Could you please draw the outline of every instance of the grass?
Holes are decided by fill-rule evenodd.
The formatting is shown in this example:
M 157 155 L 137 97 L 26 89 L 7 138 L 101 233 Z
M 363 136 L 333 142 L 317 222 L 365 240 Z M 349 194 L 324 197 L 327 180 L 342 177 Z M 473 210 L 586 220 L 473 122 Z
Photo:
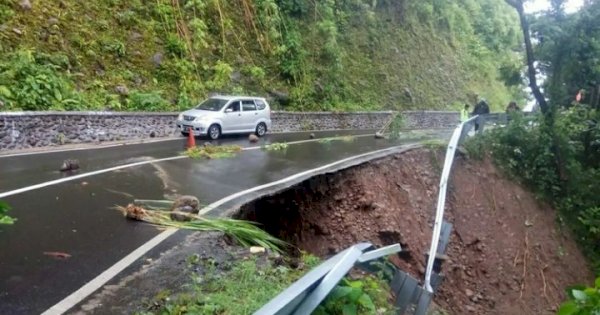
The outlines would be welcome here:
M 328 144 L 334 141 L 341 141 L 346 143 L 350 143 L 354 141 L 356 137 L 355 136 L 347 135 L 349 136 L 345 136 L 337 137 L 339 136 L 334 137 L 330 137 L 322 138 L 318 140 L 318 143 L 324 144 Z
M 288 146 L 288 144 L 286 143 L 271 143 L 273 144 L 266 145 L 262 147 L 264 150 L 269 151 L 283 151 L 287 150 Z
M 154 300 L 149 311 L 137 314 L 140 315 L 159 314 L 163 315 L 180 314 L 205 314 L 238 315 L 252 314 L 283 290 L 319 263 L 318 258 L 306 254 L 302 259 L 301 267 L 296 269 L 283 265 L 279 265 L 272 260 L 262 261 L 256 255 L 245 259 L 238 259 L 219 267 L 227 271 L 220 270 L 209 260 L 201 261 L 197 259 L 191 259 L 193 264 L 201 265 L 204 270 L 203 276 L 193 274 L 191 290 L 170 299 L 167 293 L 160 293 Z
M 446 141 L 438 139 L 429 139 L 431 140 L 426 140 L 421 142 L 425 148 L 431 149 L 432 150 L 443 149 L 447 147 L 448 143 L 448 141 Z
M 212 159 L 229 158 L 234 156 L 238 153 L 242 151 L 242 147 L 235 145 L 223 145 L 219 146 L 213 146 L 195 147 L 189 148 L 183 153 L 191 158 L 196 159 L 204 158 L 207 159 Z
M 235 258 L 228 262 L 216 264 L 209 259 L 202 260 L 196 255 L 188 258 L 188 264 L 201 272 L 192 274 L 190 289 L 184 293 L 171 297 L 168 291 L 163 291 L 156 296 L 145 312 L 137 313 L 139 315 L 162 314 L 160 315 L 193 314 L 243 315 L 252 314 L 306 273 L 319 264 L 320 260 L 315 256 L 304 254 L 298 268 L 292 268 L 287 265 L 280 263 L 278 257 L 260 254 L 247 257 Z M 383 280 L 371 275 L 361 275 L 353 277 L 348 276 L 340 282 L 325 301 L 315 310 L 314 314 L 394 314 L 394 308 L 390 302 L 389 287 Z M 354 309 L 356 313 L 347 313 L 342 310 Z
M 122 2 L 111 0 L 83 1 L 36 1 L 30 10 L 19 10 L 17 0 L 11 0 L 0 5 L 0 19 L 5 27 L 0 30 L 0 60 L 7 60 L 11 53 L 29 49 L 44 58 L 36 58 L 38 63 L 57 65 L 57 73 L 82 93 L 81 109 L 141 110 L 173 110 L 184 109 L 206 97 L 210 91 L 264 95 L 272 90 L 289 91 L 290 104 L 272 104 L 274 108 L 293 110 L 438 109 L 465 102 L 467 92 L 479 92 L 488 98 L 493 106 L 500 108 L 515 94 L 498 79 L 498 59 L 515 54 L 509 48 L 483 55 L 470 51 L 477 34 L 448 34 L 448 26 L 432 27 L 427 21 L 417 22 L 418 11 L 406 9 L 402 19 L 389 10 L 365 11 L 368 5 L 340 5 L 335 16 L 324 16 L 321 2 L 292 1 L 306 10 L 303 14 L 288 12 L 282 1 L 269 1 L 267 5 L 260 1 L 245 1 L 252 9 L 246 10 L 236 2 L 220 1 L 188 1 L 180 8 L 173 2 L 163 0 Z M 324 35 L 314 24 L 329 22 L 338 29 L 334 37 Z M 334 58 L 323 57 L 323 46 L 334 43 Z M 131 96 L 121 96 L 114 89 L 119 85 L 128 86 Z M 269 8 L 276 3 L 280 5 L 272 16 Z M 254 27 L 248 25 L 248 21 L 261 21 Z M 239 79 L 231 80 L 233 73 L 240 73 Z M 9 110 L 18 109 L 19 104 L 15 102 Z

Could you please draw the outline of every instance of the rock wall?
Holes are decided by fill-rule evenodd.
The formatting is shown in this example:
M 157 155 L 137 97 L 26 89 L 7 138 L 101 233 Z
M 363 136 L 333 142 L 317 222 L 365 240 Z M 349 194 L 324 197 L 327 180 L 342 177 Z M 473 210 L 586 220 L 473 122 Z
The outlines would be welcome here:
M 64 144 L 87 143 L 175 136 L 179 133 L 175 124 L 177 113 L 152 113 L 140 112 L 136 113 L 114 112 L 0 112 L 0 150 L 8 150 L 60 145 Z M 380 129 L 392 116 L 393 112 L 364 112 L 342 113 L 320 112 L 272 112 L 273 125 L 272 132 L 284 132 L 318 130 L 357 129 Z M 458 112 L 411 111 L 402 113 L 406 128 L 416 129 L 449 128 L 456 126 L 459 118 Z

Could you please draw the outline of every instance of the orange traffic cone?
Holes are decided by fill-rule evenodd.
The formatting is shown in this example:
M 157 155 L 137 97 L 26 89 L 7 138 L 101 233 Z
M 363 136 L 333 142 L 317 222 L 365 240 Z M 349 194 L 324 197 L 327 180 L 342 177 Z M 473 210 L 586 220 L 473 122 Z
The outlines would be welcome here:
M 195 141 L 194 133 L 192 128 L 189 128 L 188 131 L 188 137 L 187 148 L 191 148 L 196 146 Z

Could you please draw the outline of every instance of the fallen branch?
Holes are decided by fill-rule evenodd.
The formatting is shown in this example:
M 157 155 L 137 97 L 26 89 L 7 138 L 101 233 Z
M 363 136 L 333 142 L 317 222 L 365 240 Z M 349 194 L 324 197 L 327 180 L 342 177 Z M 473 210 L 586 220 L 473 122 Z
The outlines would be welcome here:
M 541 276 L 543 281 L 543 294 L 545 298 L 548 303 L 548 304 L 552 304 L 551 303 L 547 295 L 547 285 L 544 273 L 544 269 L 548 267 L 546 266 L 544 266 L 544 267 L 540 269 Z
M 527 260 L 529 255 L 528 242 L 528 232 L 526 232 L 525 239 L 525 248 L 523 254 L 523 270 L 521 287 L 520 294 L 520 298 L 521 300 L 526 286 L 526 282 L 527 264 Z
M 258 227 L 253 222 L 228 218 L 207 218 L 185 212 L 157 210 L 148 210 L 138 205 L 130 204 L 127 207 L 117 206 L 116 209 L 123 213 L 126 217 L 134 220 L 143 221 L 157 226 L 191 230 L 196 231 L 219 231 L 231 237 L 242 246 L 259 246 L 270 249 L 277 252 L 281 252 L 281 248 L 287 245 L 285 242 L 271 235 Z M 172 220 L 170 217 L 174 213 L 184 216 L 190 217 L 191 221 L 181 222 Z

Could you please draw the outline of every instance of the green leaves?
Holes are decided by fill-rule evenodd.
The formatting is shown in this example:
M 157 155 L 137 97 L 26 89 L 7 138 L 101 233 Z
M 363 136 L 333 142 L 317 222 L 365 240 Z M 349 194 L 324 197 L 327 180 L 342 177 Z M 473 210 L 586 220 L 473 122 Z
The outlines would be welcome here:
M 600 314 L 600 277 L 595 279 L 594 287 L 585 287 L 580 285 L 571 287 L 566 290 L 569 300 L 568 300 L 562 304 L 557 313 L 559 315 L 591 315 Z
M 383 280 L 375 278 L 371 276 L 365 276 L 357 280 L 350 280 L 346 278 L 341 281 L 315 311 L 314 314 L 318 315 L 333 314 L 353 315 L 358 314 L 373 314 L 377 313 L 377 309 L 376 305 L 383 306 L 389 305 L 387 298 L 388 290 Z M 386 310 L 382 309 L 383 314 L 394 314 L 392 309 Z
M 11 217 L 6 214 L 10 209 L 10 207 L 7 203 L 0 200 L 0 224 L 9 225 L 13 224 L 16 220 L 16 219 Z
M 6 102 L 9 109 L 36 110 L 46 110 L 55 108 L 60 109 L 76 109 L 78 104 L 72 102 L 78 98 L 72 96 L 77 94 L 66 77 L 58 72 L 58 67 L 51 63 L 46 62 L 47 56 L 41 55 L 39 61 L 31 50 L 19 50 L 11 54 L 4 60 L 0 61 L 0 99 Z M 66 98 L 72 101 L 70 102 L 65 102 Z

